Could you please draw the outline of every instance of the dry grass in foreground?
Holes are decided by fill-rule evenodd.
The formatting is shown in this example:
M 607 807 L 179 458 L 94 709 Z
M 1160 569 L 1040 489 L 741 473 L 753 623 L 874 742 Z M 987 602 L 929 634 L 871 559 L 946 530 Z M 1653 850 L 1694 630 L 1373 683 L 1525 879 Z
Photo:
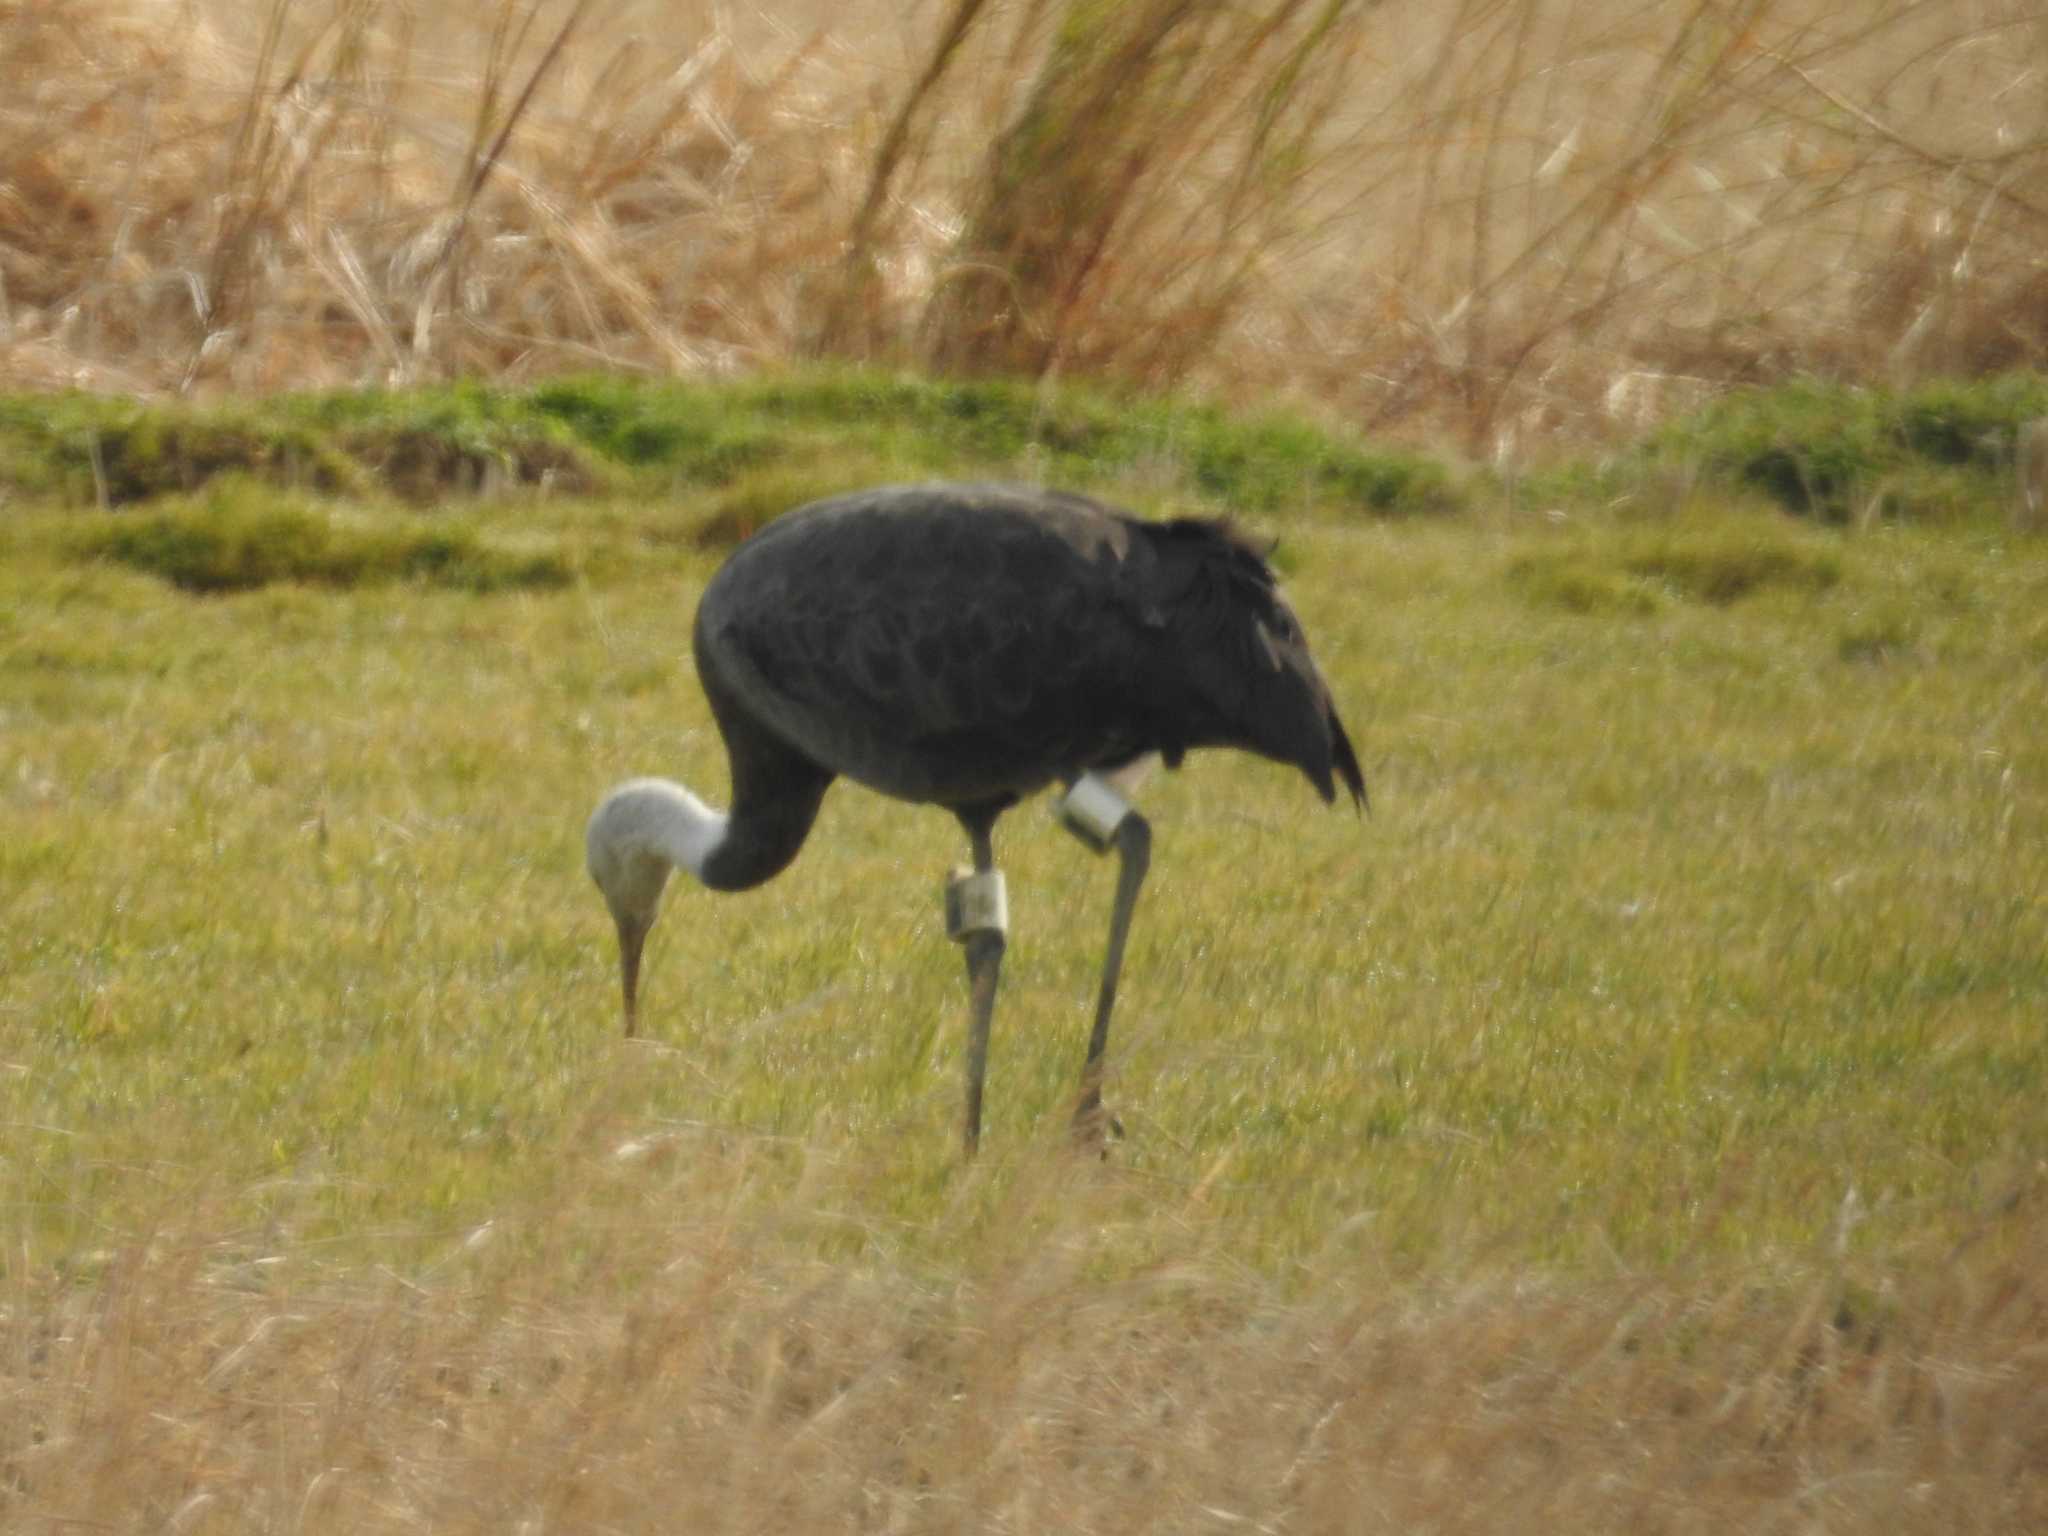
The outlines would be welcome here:
M 1847 9 L 1821 0 L 1578 0 L 1199 3 L 678 6 L 646 0 L 470 0 L 445 7 L 276 0 L 0 0 L 0 385 L 234 392 L 593 368 L 696 374 L 812 354 L 1312 397 L 1372 429 L 1456 430 L 1469 448 L 1511 456 L 1556 433 L 1632 430 L 1725 385 L 1808 372 L 1898 382 L 2048 362 L 2048 99 L 2032 86 L 2045 23 L 2034 0 L 1893 0 Z
M 598 1197 L 438 1240 L 446 1252 L 413 1275 L 334 1267 L 276 1230 L 227 1229 L 204 1201 L 110 1247 L 93 1275 L 7 1277 L 0 1310 L 0 1521 L 9 1531 L 1223 1531 L 1924 1532 L 2040 1531 L 2048 1519 L 2048 1195 L 2035 1175 L 1962 1247 L 1876 1271 L 1837 1255 L 1835 1234 L 1772 1270 L 1687 1266 L 1566 1281 L 1476 1266 L 1451 1285 L 1390 1282 L 1366 1269 L 1316 1274 L 1300 1299 L 1283 1299 L 1205 1251 L 1199 1203 L 1136 1217 L 1163 1256 L 1105 1283 L 1099 1253 L 1131 1236 L 1132 1193 L 1119 1174 L 1055 1157 L 1015 1180 L 1004 1237 L 948 1278 L 801 1258 L 784 1234 L 815 1221 L 802 1202 L 769 1207 L 750 1194 L 752 1149 L 707 1136 L 585 1155 L 562 1184 Z

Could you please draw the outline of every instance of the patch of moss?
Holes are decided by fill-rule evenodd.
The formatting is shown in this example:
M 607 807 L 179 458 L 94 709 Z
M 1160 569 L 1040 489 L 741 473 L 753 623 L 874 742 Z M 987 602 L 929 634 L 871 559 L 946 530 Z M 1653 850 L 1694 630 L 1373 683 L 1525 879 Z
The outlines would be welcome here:
M 188 407 L 139 403 L 119 398 L 76 394 L 50 397 L 13 397 L 0 402 L 0 484 L 33 496 L 84 505 L 125 506 L 160 496 L 191 493 L 221 474 L 253 474 L 279 485 L 326 494 L 361 494 L 367 483 L 357 466 L 322 435 L 297 424 L 237 410 L 199 411 Z
M 1918 624 L 1908 615 L 1894 610 L 1855 615 L 1838 633 L 1836 650 L 1840 660 L 1854 664 L 1881 664 L 1908 658 L 1916 653 L 1920 644 Z
M 1603 565 L 1588 556 L 1564 552 L 1546 552 L 1516 558 L 1507 568 L 1508 580 L 1526 599 L 1537 606 L 1582 615 L 1643 616 L 1655 613 L 1662 604 L 1654 587 Z
M 601 488 L 602 479 L 573 446 L 544 437 L 508 437 L 486 445 L 470 444 L 423 427 L 357 427 L 342 436 L 348 452 L 391 494 L 420 506 L 458 497 L 496 494 L 509 489 L 537 489 L 568 495 L 588 495 Z
M 709 512 L 696 521 L 690 533 L 690 543 L 700 549 L 726 549 L 736 546 L 781 515 L 808 503 L 883 482 L 887 477 L 821 466 L 774 470 L 745 478 L 713 499 Z
M 1720 535 L 1706 538 L 1671 536 L 1624 558 L 1623 568 L 1634 575 L 1659 582 L 1683 596 L 1723 607 L 1768 586 L 1811 592 L 1824 590 L 1840 581 L 1840 564 L 1832 555 L 1754 536 Z
M 508 552 L 483 543 L 467 530 L 443 525 L 358 527 L 333 521 L 324 511 L 287 499 L 258 482 L 236 477 L 219 482 L 204 495 L 153 512 L 116 514 L 80 536 L 75 547 L 80 557 L 112 560 L 160 578 L 185 591 L 202 594 L 246 591 L 282 581 L 342 588 L 405 580 L 476 593 L 511 588 L 561 588 L 574 574 L 556 555 Z
M 292 419 L 322 431 L 384 492 L 416 504 L 522 489 L 542 489 L 581 496 L 608 488 L 600 457 L 587 452 L 561 424 L 534 409 L 523 397 L 473 382 L 400 391 L 365 390 L 292 398 L 279 406 Z

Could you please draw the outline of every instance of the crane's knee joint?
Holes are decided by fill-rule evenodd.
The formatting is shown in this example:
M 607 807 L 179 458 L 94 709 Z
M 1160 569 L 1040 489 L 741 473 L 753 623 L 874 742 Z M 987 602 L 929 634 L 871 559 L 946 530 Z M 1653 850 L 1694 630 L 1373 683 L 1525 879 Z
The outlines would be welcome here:
M 1121 844 L 1121 830 L 1134 821 L 1143 824 L 1128 800 L 1100 774 L 1091 771 L 1082 775 L 1058 802 L 1057 813 L 1062 825 L 1092 850 L 1100 855 Z
M 945 888 L 946 935 L 957 942 L 966 942 L 978 934 L 991 933 L 999 937 L 1007 931 L 1007 903 L 1004 877 L 999 870 L 974 871 L 962 868 L 954 871 Z

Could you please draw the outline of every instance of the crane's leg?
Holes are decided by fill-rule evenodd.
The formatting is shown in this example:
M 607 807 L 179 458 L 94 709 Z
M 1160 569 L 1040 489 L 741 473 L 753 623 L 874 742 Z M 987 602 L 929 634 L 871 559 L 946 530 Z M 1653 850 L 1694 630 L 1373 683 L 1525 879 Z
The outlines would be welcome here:
M 1151 833 L 1145 817 L 1131 810 L 1119 826 L 1114 838 L 1119 857 L 1119 874 L 1095 1018 L 1082 1075 L 1082 1089 L 1072 1124 L 1077 1138 L 1099 1141 L 1105 1127 L 1100 1093 L 1104 1053 L 1131 920 L 1149 864 Z M 1121 1126 L 1110 1116 L 1107 1128 L 1121 1134 Z
M 961 815 L 970 837 L 974 866 L 972 871 L 956 870 L 946 889 L 947 934 L 963 944 L 970 989 L 970 1012 L 966 1056 L 964 1150 L 971 1158 L 978 1148 L 990 1026 L 1006 939 L 1007 913 L 1003 876 L 993 866 L 991 833 L 994 817 Z
M 1149 864 L 1151 841 L 1150 824 L 1099 776 L 1085 774 L 1061 804 L 1062 821 L 1085 843 L 1100 853 L 1115 848 L 1119 859 L 1119 874 L 1094 1024 L 1083 1069 L 1081 1092 L 1072 1124 L 1075 1136 L 1084 1141 L 1098 1141 L 1105 1129 L 1121 1131 L 1112 1116 L 1105 1127 L 1100 1090 L 1107 1037 L 1132 917 Z

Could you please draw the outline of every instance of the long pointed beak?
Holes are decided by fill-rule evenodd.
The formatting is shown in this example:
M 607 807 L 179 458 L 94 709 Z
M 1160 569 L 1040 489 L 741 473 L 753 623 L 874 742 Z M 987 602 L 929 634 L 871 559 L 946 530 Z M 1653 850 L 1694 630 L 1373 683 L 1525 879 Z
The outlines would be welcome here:
M 636 1036 L 638 978 L 643 947 L 649 925 L 627 918 L 616 919 L 619 942 L 624 1015 L 624 1032 L 627 1039 Z

